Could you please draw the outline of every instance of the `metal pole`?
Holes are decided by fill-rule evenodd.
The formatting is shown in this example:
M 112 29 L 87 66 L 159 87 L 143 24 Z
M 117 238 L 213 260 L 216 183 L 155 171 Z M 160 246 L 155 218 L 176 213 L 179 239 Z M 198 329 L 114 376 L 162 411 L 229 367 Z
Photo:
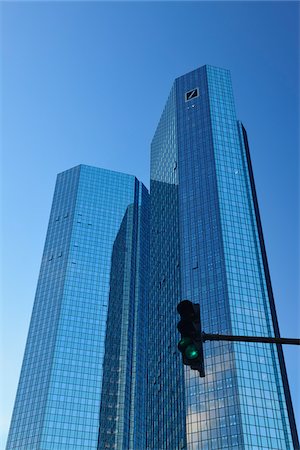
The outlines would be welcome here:
M 248 336 L 242 336 L 236 335 L 238 336 L 218 334 L 213 334 L 202 332 L 202 341 L 204 342 L 208 340 L 211 341 L 223 341 L 246 342 L 266 343 L 277 344 L 281 344 L 300 345 L 300 339 L 295 338 L 286 338 L 270 337 Z

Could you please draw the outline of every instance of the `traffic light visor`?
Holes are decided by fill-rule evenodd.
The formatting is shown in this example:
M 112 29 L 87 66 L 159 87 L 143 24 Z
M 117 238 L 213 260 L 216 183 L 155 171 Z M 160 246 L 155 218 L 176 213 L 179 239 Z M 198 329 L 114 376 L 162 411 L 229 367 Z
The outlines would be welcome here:
M 182 316 L 188 316 L 192 317 L 195 315 L 195 311 L 194 307 L 197 306 L 190 301 L 188 300 L 183 300 L 177 305 L 177 309 L 178 313 Z

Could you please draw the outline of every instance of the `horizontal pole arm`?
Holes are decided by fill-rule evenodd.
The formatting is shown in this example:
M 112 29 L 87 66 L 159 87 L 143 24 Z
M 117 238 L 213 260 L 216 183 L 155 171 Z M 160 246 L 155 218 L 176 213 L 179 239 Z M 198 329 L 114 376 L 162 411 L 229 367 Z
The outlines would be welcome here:
M 300 345 L 300 339 L 288 338 L 269 337 L 249 336 L 242 336 L 236 335 L 238 336 L 218 334 L 213 334 L 202 332 L 202 342 L 209 341 L 223 341 L 246 342 L 268 343 L 277 344 L 281 344 Z

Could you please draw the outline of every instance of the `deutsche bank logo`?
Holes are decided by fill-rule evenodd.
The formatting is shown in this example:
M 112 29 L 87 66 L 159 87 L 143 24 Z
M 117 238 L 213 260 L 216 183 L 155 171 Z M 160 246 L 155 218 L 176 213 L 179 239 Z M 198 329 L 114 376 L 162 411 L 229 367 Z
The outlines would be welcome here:
M 199 90 L 200 89 L 196 88 L 190 91 L 185 93 L 185 101 L 188 101 L 199 96 Z

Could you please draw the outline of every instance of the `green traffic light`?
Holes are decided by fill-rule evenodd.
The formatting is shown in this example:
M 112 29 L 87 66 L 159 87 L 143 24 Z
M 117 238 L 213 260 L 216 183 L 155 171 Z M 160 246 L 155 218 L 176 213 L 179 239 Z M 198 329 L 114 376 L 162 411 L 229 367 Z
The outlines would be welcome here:
M 191 338 L 187 337 L 182 337 L 178 344 L 178 349 L 182 352 L 186 351 L 185 350 L 192 341 L 191 342 Z
M 199 352 L 193 343 L 192 345 L 188 345 L 185 350 L 185 355 L 187 359 L 191 359 L 191 360 L 195 359 L 199 357 Z

